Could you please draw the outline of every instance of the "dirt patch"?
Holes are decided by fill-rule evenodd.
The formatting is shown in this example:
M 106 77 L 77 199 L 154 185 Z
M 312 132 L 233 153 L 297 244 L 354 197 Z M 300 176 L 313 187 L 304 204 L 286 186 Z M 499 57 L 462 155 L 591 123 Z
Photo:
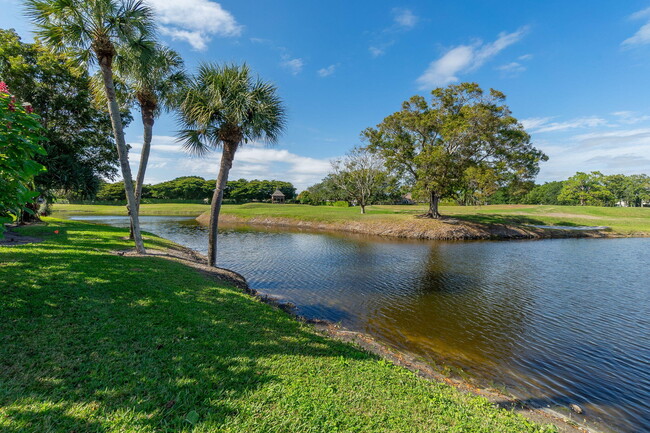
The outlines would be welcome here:
M 336 231 L 401 238 L 439 240 L 483 240 L 506 239 L 529 239 L 581 237 L 610 237 L 618 236 L 604 230 L 574 231 L 558 229 L 547 229 L 521 225 L 491 224 L 483 224 L 465 221 L 453 218 L 446 218 L 438 220 L 426 219 L 415 219 L 388 221 L 382 220 L 332 222 L 307 221 L 288 218 L 264 217 L 243 218 L 229 214 L 221 214 L 219 222 L 281 227 L 291 227 L 319 231 Z M 209 214 L 205 213 L 195 219 L 202 225 L 209 225 Z
M 36 237 L 27 236 L 23 235 L 10 231 L 5 231 L 3 239 L 0 239 L 0 246 L 11 246 L 22 245 L 41 242 L 44 240 Z

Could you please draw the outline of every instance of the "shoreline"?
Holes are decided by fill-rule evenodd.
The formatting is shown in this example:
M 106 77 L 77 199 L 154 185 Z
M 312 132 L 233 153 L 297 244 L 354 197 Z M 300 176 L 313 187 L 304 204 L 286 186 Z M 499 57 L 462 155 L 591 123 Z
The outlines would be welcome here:
M 636 233 L 627 235 L 603 229 L 581 230 L 540 228 L 526 225 L 484 224 L 465 221 L 453 218 L 446 218 L 439 220 L 413 219 L 394 221 L 379 220 L 361 221 L 329 222 L 276 217 L 242 217 L 222 212 L 219 217 L 219 222 L 257 226 L 294 228 L 315 231 L 334 231 L 406 239 L 457 241 L 482 240 L 551 239 L 562 238 L 612 238 L 635 237 L 649 237 L 649 233 Z M 196 218 L 197 223 L 205 226 L 209 225 L 209 213 L 205 212 Z
M 483 397 L 495 405 L 505 410 L 511 410 L 536 423 L 554 425 L 560 433 L 606 433 L 611 430 L 599 430 L 593 423 L 584 419 L 580 422 L 572 418 L 574 414 L 570 408 L 566 408 L 568 415 L 551 408 L 533 407 L 511 395 L 499 390 L 474 383 L 471 379 L 444 374 L 434 367 L 411 353 L 388 346 L 367 333 L 351 330 L 330 321 L 305 317 L 296 312 L 296 305 L 290 302 L 284 302 L 271 295 L 257 291 L 249 286 L 245 277 L 237 272 L 223 268 L 212 268 L 207 265 L 207 257 L 189 248 L 172 242 L 173 246 L 164 251 L 157 251 L 143 255 L 136 253 L 133 249 L 116 251 L 115 254 L 139 257 L 155 256 L 179 262 L 197 270 L 202 274 L 210 278 L 231 283 L 254 299 L 272 306 L 286 313 L 298 321 L 312 326 L 314 331 L 329 338 L 351 344 L 362 350 L 373 354 L 428 380 L 444 383 L 462 392 Z

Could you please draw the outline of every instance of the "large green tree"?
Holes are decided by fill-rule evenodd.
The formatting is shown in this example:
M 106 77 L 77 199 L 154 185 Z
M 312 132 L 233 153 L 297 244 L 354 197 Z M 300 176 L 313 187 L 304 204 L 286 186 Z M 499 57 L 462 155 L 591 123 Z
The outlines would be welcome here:
M 523 181 L 534 178 L 539 171 L 539 162 L 548 158 L 531 144 L 530 137 L 505 103 L 505 94 L 492 89 L 486 93 L 475 83 L 462 83 L 432 90 L 430 103 L 423 96 L 415 96 L 403 103 L 401 110 L 385 118 L 377 127 L 366 129 L 362 134 L 370 149 L 383 157 L 389 168 L 404 176 L 414 187 L 415 191 L 429 198 L 429 210 L 423 217 L 439 218 L 438 202 L 443 198 L 456 197 L 463 191 L 471 188 L 487 192 L 495 190 L 496 186 L 516 179 Z
M 285 109 L 275 86 L 254 77 L 248 66 L 203 64 L 199 66 L 198 74 L 190 81 L 186 96 L 181 106 L 180 117 L 182 128 L 179 133 L 179 138 L 187 150 L 198 155 L 204 155 L 213 150 L 221 148 L 222 152 L 219 171 L 211 204 L 208 252 L 208 262 L 211 267 L 216 265 L 218 220 L 224 191 L 236 152 L 240 145 L 248 142 L 264 140 L 271 143 L 276 142 L 285 125 Z
M 66 51 L 74 53 L 79 60 L 85 63 L 96 61 L 102 76 L 121 169 L 124 181 L 129 213 L 133 228 L 136 250 L 141 253 L 146 253 L 141 235 L 130 166 L 128 159 L 128 151 L 124 136 L 124 128 L 116 95 L 113 74 L 113 64 L 119 48 L 126 47 L 146 49 L 146 44 L 142 45 L 142 41 L 151 40 L 154 33 L 153 11 L 140 0 L 26 0 L 27 10 L 37 28 L 37 33 L 50 48 L 56 51 Z
M 579 172 L 565 181 L 558 197 L 559 201 L 564 204 L 577 204 L 581 206 L 590 205 L 600 206 L 613 204 L 615 197 L 605 186 L 605 176 L 597 171 L 589 173 Z
M 117 171 L 117 154 L 112 134 L 110 119 L 94 104 L 89 89 L 89 77 L 86 70 L 75 65 L 66 53 L 54 53 L 37 41 L 33 43 L 24 43 L 14 30 L 0 30 L 0 80 L 12 83 L 11 90 L 19 99 L 30 102 L 44 128 L 42 133 L 45 139 L 42 143 L 48 155 L 38 155 L 35 159 L 49 169 L 38 174 L 34 180 L 35 187 L 41 196 L 47 197 L 53 195 L 82 199 L 93 198 L 97 192 L 101 178 L 113 178 Z M 121 116 L 128 121 L 129 113 L 124 111 Z

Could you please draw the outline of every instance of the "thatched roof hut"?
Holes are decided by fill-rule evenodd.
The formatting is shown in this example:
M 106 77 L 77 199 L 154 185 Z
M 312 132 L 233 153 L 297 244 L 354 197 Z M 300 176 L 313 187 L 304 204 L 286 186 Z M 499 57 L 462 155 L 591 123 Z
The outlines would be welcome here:
M 272 203 L 285 203 L 285 196 L 279 189 L 275 189 L 277 190 L 271 195 L 271 199 Z

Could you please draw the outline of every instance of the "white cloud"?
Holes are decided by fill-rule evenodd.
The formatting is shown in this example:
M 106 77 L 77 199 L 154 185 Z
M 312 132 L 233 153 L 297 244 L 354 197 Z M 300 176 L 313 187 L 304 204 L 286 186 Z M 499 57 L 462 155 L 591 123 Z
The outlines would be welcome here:
M 529 130 L 537 128 L 548 123 L 552 118 L 553 117 L 537 117 L 533 118 L 529 118 L 521 120 L 521 122 L 525 129 Z
M 490 43 L 486 43 L 478 42 L 472 45 L 460 45 L 450 49 L 440 58 L 430 63 L 427 69 L 417 80 L 420 89 L 425 90 L 433 87 L 442 86 L 459 80 L 458 75 L 475 70 L 480 67 L 487 61 L 509 46 L 521 40 L 527 31 L 527 27 L 523 27 L 515 32 L 509 33 L 501 33 L 495 41 Z
M 333 64 L 325 68 L 320 68 L 317 72 L 320 77 L 326 77 L 332 75 L 335 71 L 337 67 L 337 65 Z
M 289 70 L 292 75 L 297 75 L 302 71 L 304 64 L 303 60 L 300 58 L 290 58 L 290 56 L 284 55 L 281 64 L 281 66 Z
M 618 121 L 623 124 L 628 125 L 635 124 L 643 121 L 650 120 L 650 116 L 646 115 L 641 115 L 635 112 L 629 111 L 621 111 L 612 113 L 612 115 L 616 116 Z
M 608 125 L 608 121 L 603 118 L 595 116 L 591 116 L 587 117 L 582 117 L 563 122 L 550 122 L 551 117 L 523 119 L 521 122 L 526 129 L 538 133 L 554 132 L 580 128 L 591 128 Z
M 263 147 L 256 143 L 249 143 L 237 151 L 229 179 L 245 178 L 250 179 L 272 179 L 290 181 L 300 190 L 320 181 L 331 169 L 330 158 L 320 159 L 299 155 L 284 149 Z M 152 140 L 152 147 L 146 181 L 147 183 L 169 180 L 180 176 L 195 175 L 210 179 L 216 178 L 219 167 L 221 153 L 217 151 L 209 154 L 204 158 L 199 158 L 188 154 L 181 150 L 180 145 L 173 136 L 154 136 Z M 136 173 L 142 144 L 141 140 L 133 144 L 129 157 L 134 173 Z
M 650 18 L 650 7 L 643 9 L 634 13 L 630 16 L 630 19 L 634 20 L 639 19 Z
M 370 52 L 373 57 L 378 57 L 384 54 L 385 52 L 385 50 L 381 48 L 374 46 L 372 46 L 368 48 Z
M 183 40 L 189 43 L 195 50 L 205 50 L 212 35 L 231 37 L 240 35 L 243 27 L 239 25 L 233 15 L 216 2 L 208 0 L 147 0 L 154 9 L 161 25 L 161 33 L 170 36 L 176 40 Z
M 650 21 L 644 25 L 631 37 L 623 41 L 621 44 L 625 46 L 647 44 L 650 43 Z
M 505 64 L 498 67 L 496 68 L 505 74 L 512 76 L 520 73 L 525 71 L 526 67 L 520 63 L 516 62 L 510 62 L 512 63 Z
M 648 21 L 632 36 L 624 40 L 621 45 L 625 46 L 640 45 L 646 44 L 650 43 L 650 7 L 642 10 L 638 11 L 630 16 L 630 19 L 635 20 L 645 19 Z
M 393 9 L 394 19 L 395 23 L 401 28 L 406 29 L 410 29 L 416 26 L 420 18 L 417 16 L 409 9 L 396 8 Z

